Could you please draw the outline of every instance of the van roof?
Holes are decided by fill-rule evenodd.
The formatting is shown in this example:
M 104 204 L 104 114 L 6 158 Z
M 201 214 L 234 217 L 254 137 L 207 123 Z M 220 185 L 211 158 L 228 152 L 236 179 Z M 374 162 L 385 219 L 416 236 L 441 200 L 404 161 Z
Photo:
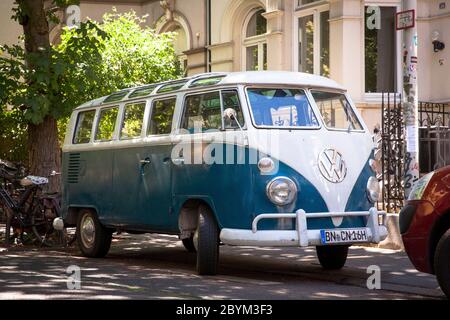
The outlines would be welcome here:
M 306 73 L 282 71 L 248 71 L 242 72 L 218 73 L 220 72 L 205 73 L 185 78 L 140 86 L 120 90 L 109 95 L 89 101 L 76 108 L 81 109 L 95 107 L 104 103 L 115 102 L 120 103 L 127 100 L 135 99 L 136 97 L 143 98 L 153 95 L 179 91 L 191 88 L 210 87 L 220 85 L 243 84 L 280 85 L 328 88 L 340 90 L 346 90 L 336 82 L 328 78 L 316 75 Z

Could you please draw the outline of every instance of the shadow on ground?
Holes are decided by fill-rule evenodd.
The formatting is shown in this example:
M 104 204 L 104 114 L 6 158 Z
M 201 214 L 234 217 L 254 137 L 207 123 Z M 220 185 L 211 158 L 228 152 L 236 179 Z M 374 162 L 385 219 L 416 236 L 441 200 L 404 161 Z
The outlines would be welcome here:
M 188 253 L 175 236 L 121 234 L 114 237 L 111 251 L 105 259 L 89 259 L 81 257 L 75 248 L 52 250 L 45 249 L 13 248 L 0 253 L 0 299 L 186 299 L 418 299 L 443 297 L 433 276 L 420 273 L 415 270 L 404 253 L 395 251 L 361 247 L 351 248 L 347 265 L 340 271 L 326 272 L 321 268 L 316 259 L 314 248 L 266 248 L 221 246 L 221 253 L 219 275 L 204 277 L 198 276 L 195 271 L 196 254 Z M 382 290 L 368 290 L 366 284 L 368 276 L 366 268 L 372 264 L 381 267 Z M 81 267 L 81 290 L 69 290 L 66 284 L 73 284 L 66 271 L 71 264 Z

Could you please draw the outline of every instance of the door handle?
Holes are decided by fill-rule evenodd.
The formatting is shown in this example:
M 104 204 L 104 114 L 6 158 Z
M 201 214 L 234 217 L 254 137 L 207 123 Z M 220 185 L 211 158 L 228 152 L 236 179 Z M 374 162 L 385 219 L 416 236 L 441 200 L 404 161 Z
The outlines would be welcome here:
M 151 160 L 148 158 L 141 160 L 138 162 L 143 166 L 151 163 Z
M 185 159 L 183 158 L 176 158 L 172 159 L 173 164 L 177 165 L 181 165 L 185 163 Z

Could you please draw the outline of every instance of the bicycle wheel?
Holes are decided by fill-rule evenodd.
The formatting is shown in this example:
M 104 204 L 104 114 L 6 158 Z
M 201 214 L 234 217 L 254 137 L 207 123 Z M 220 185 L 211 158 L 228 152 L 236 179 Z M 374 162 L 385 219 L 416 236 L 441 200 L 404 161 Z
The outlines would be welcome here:
M 32 230 L 34 234 L 39 245 L 48 247 L 64 245 L 65 241 L 65 236 L 63 231 L 58 231 L 53 228 L 53 219 L 57 216 L 53 209 L 45 208 L 41 202 L 38 200 L 33 209 L 31 218 L 31 222 Z

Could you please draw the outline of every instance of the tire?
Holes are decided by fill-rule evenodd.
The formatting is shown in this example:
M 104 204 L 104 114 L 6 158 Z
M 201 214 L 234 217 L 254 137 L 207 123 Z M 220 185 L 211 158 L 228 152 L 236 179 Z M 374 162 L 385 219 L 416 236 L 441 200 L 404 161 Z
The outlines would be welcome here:
M 194 236 L 194 244 L 196 244 L 197 254 L 197 261 L 196 268 L 199 275 L 213 275 L 217 274 L 219 251 L 219 229 L 216 221 L 209 207 L 201 204 L 198 209 L 198 226 Z
M 51 247 L 63 245 L 64 241 L 64 232 L 55 230 L 52 223 L 53 219 L 50 219 L 46 217 L 45 207 L 39 204 L 34 208 L 31 219 L 32 230 L 36 238 L 36 242 L 41 246 Z M 53 216 L 57 217 L 56 212 Z
M 450 228 L 440 239 L 437 245 L 434 258 L 434 270 L 439 284 L 442 290 L 446 296 L 450 299 Z
M 192 236 L 189 238 L 182 239 L 182 242 L 186 250 L 191 253 L 196 253 L 197 251 L 195 247 L 194 242 L 193 236 Z
M 345 245 L 336 245 L 332 246 L 317 246 L 316 251 L 318 259 L 322 267 L 327 270 L 338 270 L 342 268 L 345 264 L 347 259 L 349 246 Z
M 103 226 L 100 222 L 96 214 L 92 210 L 86 209 L 82 209 L 78 215 L 77 228 L 77 236 L 76 238 L 78 246 L 84 256 L 96 258 L 104 257 L 109 251 L 112 239 L 112 232 Z

